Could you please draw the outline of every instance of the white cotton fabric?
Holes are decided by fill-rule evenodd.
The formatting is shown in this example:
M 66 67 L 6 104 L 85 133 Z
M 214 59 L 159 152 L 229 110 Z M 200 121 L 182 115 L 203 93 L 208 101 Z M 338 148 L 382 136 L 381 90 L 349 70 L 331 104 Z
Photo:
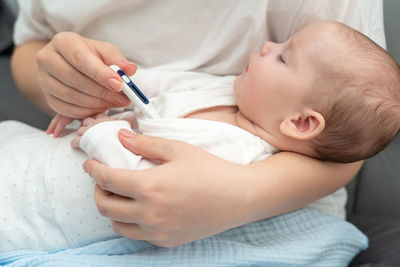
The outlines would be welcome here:
M 108 227 L 109 222 L 97 214 L 93 199 L 93 185 L 89 176 L 83 172 L 81 165 L 87 157 L 82 151 L 72 149 L 69 145 L 70 136 L 66 138 L 54 139 L 43 132 L 27 125 L 13 121 L 0 122 L 0 171 L 2 178 L 0 189 L 1 200 L 0 205 L 0 251 L 20 249 L 57 249 L 71 246 L 72 242 L 82 233 L 82 238 L 93 230 L 102 231 Z M 59 212 L 72 216 L 82 208 L 92 211 L 88 216 L 93 216 L 88 224 L 81 216 L 67 222 L 59 220 Z M 76 231 L 76 236 L 69 236 L 63 229 L 62 224 L 79 225 L 81 231 Z M 61 206 L 54 203 L 54 196 L 64 199 Z M 103 222 L 102 227 L 92 222 L 97 222 L 96 216 Z M 57 154 L 53 153 L 58 150 L 62 150 Z M 60 187 L 58 183 L 61 179 Z M 78 199 L 73 198 L 78 195 Z
M 70 148 L 70 141 L 75 135 L 71 134 L 55 139 L 41 131 L 22 123 L 14 121 L 0 122 L 0 170 L 2 181 L 0 188 L 0 252 L 21 249 L 30 249 L 51 250 L 79 246 L 101 240 L 105 240 L 116 236 L 112 229 L 109 219 L 102 216 L 98 213 L 94 200 L 94 181 L 82 170 L 82 163 L 89 158 L 84 151 Z

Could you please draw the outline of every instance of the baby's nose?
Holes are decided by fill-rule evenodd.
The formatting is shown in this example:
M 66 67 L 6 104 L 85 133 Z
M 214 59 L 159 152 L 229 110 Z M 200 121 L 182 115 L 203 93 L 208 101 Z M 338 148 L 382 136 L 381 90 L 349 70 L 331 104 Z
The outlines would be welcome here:
M 264 42 L 261 49 L 261 56 L 264 56 L 270 53 L 275 43 L 271 42 L 267 42 L 269 41 L 265 42 Z

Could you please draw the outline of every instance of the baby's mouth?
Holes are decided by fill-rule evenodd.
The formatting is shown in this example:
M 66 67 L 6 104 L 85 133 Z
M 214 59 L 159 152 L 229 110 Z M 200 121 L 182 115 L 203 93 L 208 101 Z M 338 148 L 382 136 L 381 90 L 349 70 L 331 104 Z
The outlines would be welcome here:
M 246 73 L 248 70 L 249 66 L 248 65 L 244 68 L 243 73 Z

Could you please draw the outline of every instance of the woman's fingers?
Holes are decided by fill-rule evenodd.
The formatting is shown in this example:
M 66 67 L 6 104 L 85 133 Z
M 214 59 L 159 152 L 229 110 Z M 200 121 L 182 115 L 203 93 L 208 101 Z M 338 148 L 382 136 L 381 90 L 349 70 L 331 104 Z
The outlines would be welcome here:
M 119 196 L 104 190 L 97 186 L 95 188 L 95 201 L 100 214 L 111 219 L 114 231 L 118 234 L 125 237 L 136 240 L 145 240 L 156 245 L 162 246 L 166 246 L 165 242 L 167 242 L 166 235 L 161 231 L 157 231 L 159 219 L 157 216 L 149 215 L 151 213 L 146 210 L 139 210 L 145 208 L 145 205 L 136 204 L 137 200 Z
M 127 238 L 135 240 L 143 240 L 150 241 L 152 240 L 149 234 L 145 233 L 142 228 L 138 224 L 130 223 L 126 223 L 118 221 L 113 220 L 112 223 L 113 230 L 118 234 Z
M 123 55 L 115 46 L 111 44 L 106 42 L 96 41 L 88 39 L 84 40 L 92 47 L 93 47 L 96 52 L 96 53 L 106 65 L 118 65 L 126 74 L 130 76 L 134 74 L 136 72 L 137 68 L 136 64 L 133 63 L 126 60 L 126 59 Z
M 172 160 L 179 156 L 186 144 L 180 141 L 171 140 L 158 137 L 149 136 L 137 134 L 131 131 L 125 129 L 121 129 L 119 133 L 119 137 L 122 144 L 128 149 L 136 154 L 142 155 L 143 157 L 154 160 L 159 160 L 165 162 Z
M 93 80 L 77 70 L 62 58 L 60 54 L 53 52 L 52 61 L 44 61 L 41 63 L 42 67 L 40 75 L 42 75 L 41 80 L 42 85 L 46 86 L 46 91 L 62 99 L 67 102 L 73 103 L 76 105 L 80 106 L 84 105 L 90 108 L 97 107 L 107 108 L 107 106 L 114 105 L 120 106 L 129 104 L 129 100 L 125 96 L 112 91 Z M 56 80 L 60 83 L 57 87 L 51 85 L 52 78 Z M 64 90 L 59 90 L 61 86 Z
M 54 77 L 50 75 L 45 74 L 39 78 L 42 86 L 47 88 L 45 94 L 47 95 L 49 94 L 58 99 L 64 102 L 83 107 L 93 109 L 105 110 L 113 106 L 117 106 L 121 107 L 126 105 L 130 103 L 127 97 L 118 93 L 107 92 L 110 98 L 114 103 L 109 101 L 109 99 L 105 99 L 91 95 L 85 93 L 86 90 L 80 90 L 69 86 Z
M 97 185 L 95 187 L 95 195 L 94 193 L 97 208 L 100 214 L 113 220 L 122 222 L 127 223 L 137 223 L 138 221 L 132 218 L 137 218 L 137 213 L 135 202 L 137 201 L 134 199 L 125 197 L 111 193 L 102 189 Z
M 58 111 L 58 113 L 69 117 L 78 119 L 88 117 L 104 111 L 103 109 L 95 109 L 87 108 L 75 105 L 64 101 L 50 94 L 46 94 L 48 95 L 45 95 L 47 101 L 52 109 Z
M 117 64 L 129 75 L 133 75 L 137 69 L 136 65 L 128 61 L 116 47 L 110 43 L 87 39 L 80 36 L 74 33 L 66 33 L 61 36 L 56 36 L 54 44 L 57 48 L 57 51 L 76 69 L 98 83 L 109 88 L 111 90 L 118 91 L 122 91 L 122 80 L 118 74 L 107 66 L 110 65 Z
M 127 61 L 119 50 L 111 44 L 99 41 L 87 39 L 75 33 L 69 32 L 63 32 L 58 34 L 43 48 L 38 52 L 36 57 L 38 65 L 38 82 L 45 96 L 48 103 L 56 112 L 69 117 L 80 118 L 100 112 L 112 107 L 120 107 L 128 105 L 130 102 L 128 98 L 120 92 L 122 88 L 122 79 L 117 73 L 107 66 L 111 64 L 117 64 L 130 75 L 136 71 L 136 65 Z M 86 110 L 93 110 L 91 113 Z
M 94 50 L 89 47 L 88 44 L 84 38 L 74 33 L 65 33 L 56 35 L 53 39 L 55 50 L 71 65 L 78 71 L 84 74 L 101 85 L 107 86 L 110 90 L 119 91 L 122 89 L 122 81 L 119 75 L 105 64 L 101 59 L 102 55 L 96 54 Z
M 135 199 L 140 199 L 146 191 L 145 187 L 149 187 L 148 182 L 144 181 L 145 177 L 144 173 L 151 171 L 149 170 L 145 171 L 139 170 L 119 169 L 111 168 L 95 160 L 87 160 L 83 165 L 84 170 L 94 179 L 96 183 L 101 189 L 117 194 L 121 196 L 127 197 Z

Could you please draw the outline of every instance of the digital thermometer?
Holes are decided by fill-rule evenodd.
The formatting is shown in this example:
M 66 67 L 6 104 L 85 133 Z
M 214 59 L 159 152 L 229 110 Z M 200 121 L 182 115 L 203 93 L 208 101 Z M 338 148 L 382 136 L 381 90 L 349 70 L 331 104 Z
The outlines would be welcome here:
M 132 81 L 124 72 L 123 70 L 116 65 L 112 65 L 109 67 L 119 74 L 123 81 L 123 88 L 122 90 L 125 94 L 141 112 L 146 118 L 157 119 L 155 118 L 160 118 L 159 114 L 158 113 L 148 99 L 142 92 Z

